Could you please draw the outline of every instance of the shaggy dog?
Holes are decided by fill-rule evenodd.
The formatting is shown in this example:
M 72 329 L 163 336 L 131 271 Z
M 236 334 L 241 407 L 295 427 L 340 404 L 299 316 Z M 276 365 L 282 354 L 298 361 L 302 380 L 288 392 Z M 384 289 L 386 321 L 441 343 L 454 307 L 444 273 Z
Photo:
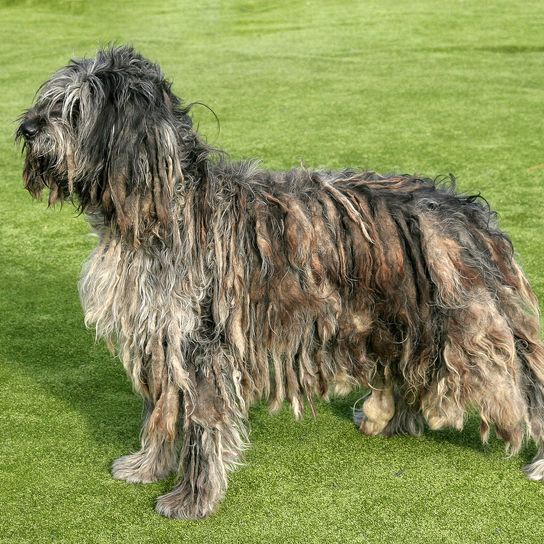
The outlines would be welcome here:
M 480 198 L 457 195 L 452 185 L 404 175 L 384 177 L 369 172 L 264 171 L 251 162 L 233 162 L 204 143 L 193 129 L 188 108 L 175 95 L 160 69 L 128 47 L 112 47 L 89 59 L 73 60 L 42 86 L 33 107 L 24 114 L 17 132 L 26 150 L 24 177 L 26 188 L 35 196 L 49 187 L 49 204 L 73 198 L 99 236 L 100 241 L 83 268 L 79 288 L 86 323 L 114 343 L 135 390 L 145 399 L 146 413 L 142 429 L 140 450 L 113 462 L 113 477 L 132 482 L 155 482 L 179 468 L 179 480 L 172 491 L 158 499 L 156 510 L 167 517 L 196 519 L 213 513 L 226 492 L 228 472 L 238 465 L 247 442 L 246 421 L 250 404 L 265 397 L 276 410 L 287 399 L 297 417 L 317 398 L 363 386 L 372 390 L 356 419 L 361 431 L 369 435 L 420 434 L 425 423 L 432 429 L 461 428 L 468 408 L 480 411 L 482 439 L 486 440 L 492 425 L 512 453 L 520 450 L 525 432 L 537 442 L 538 454 L 526 471 L 530 479 L 544 480 L 544 349 L 539 339 L 538 303 L 513 255 L 510 239 L 496 227 L 494 215 Z

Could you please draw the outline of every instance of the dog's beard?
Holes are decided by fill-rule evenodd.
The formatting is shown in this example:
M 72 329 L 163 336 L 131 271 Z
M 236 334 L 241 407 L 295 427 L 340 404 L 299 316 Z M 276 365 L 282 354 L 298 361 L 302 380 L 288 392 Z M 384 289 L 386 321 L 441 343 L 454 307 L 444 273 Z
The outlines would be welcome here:
M 49 189 L 48 201 L 50 205 L 70 199 L 74 191 L 73 182 L 75 174 L 73 151 L 73 135 L 64 122 L 55 119 L 46 129 L 42 129 L 32 140 L 24 140 L 21 128 L 17 131 L 16 140 L 23 143 L 23 153 L 25 153 L 25 159 L 23 171 L 23 181 L 25 187 L 33 197 L 38 198 L 45 188 Z
M 45 187 L 49 189 L 48 203 L 51 205 L 71 199 L 72 194 L 66 169 L 61 167 L 65 161 L 50 152 L 45 154 L 36 152 L 29 144 L 25 144 L 27 147 L 27 151 L 23 173 L 24 186 L 34 198 L 40 197 Z

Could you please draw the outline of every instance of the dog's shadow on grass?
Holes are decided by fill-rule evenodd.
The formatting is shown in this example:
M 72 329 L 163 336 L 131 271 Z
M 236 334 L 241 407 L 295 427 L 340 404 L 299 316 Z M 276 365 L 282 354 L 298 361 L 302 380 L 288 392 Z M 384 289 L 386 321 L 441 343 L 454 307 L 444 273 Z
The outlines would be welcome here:
M 504 448 L 504 443 L 491 433 L 488 444 L 485 444 L 481 441 L 479 428 L 480 424 L 480 419 L 477 411 L 471 411 L 466 418 L 464 427 L 461 431 L 451 428 L 435 431 L 425 427 L 422 437 L 426 440 L 442 444 L 450 444 L 462 449 L 467 448 L 483 454 L 487 454 L 491 451 L 502 451 Z M 353 412 L 354 408 L 361 408 L 362 398 L 367 391 L 363 389 L 353 392 L 345 397 L 333 398 L 330 403 L 330 411 L 337 417 L 353 422 Z M 532 443 L 525 444 L 519 454 L 520 459 L 525 463 L 529 463 L 535 455 L 537 450 L 536 445 Z M 396 437 L 391 437 L 392 441 Z
M 73 409 L 84 416 L 89 431 L 96 443 L 123 450 L 136 449 L 143 407 L 141 400 L 132 392 L 121 363 L 109 353 L 103 342 L 95 343 L 93 332 L 85 329 L 83 322 L 83 316 L 77 293 L 77 268 L 65 270 L 57 266 L 29 263 L 22 257 L 10 255 L 3 274 L 4 290 L 12 295 L 5 305 L 5 318 L 0 336 L 4 356 L 8 365 L 40 388 L 67 405 L 67 411 Z M 44 420 L 43 425 L 53 424 Z

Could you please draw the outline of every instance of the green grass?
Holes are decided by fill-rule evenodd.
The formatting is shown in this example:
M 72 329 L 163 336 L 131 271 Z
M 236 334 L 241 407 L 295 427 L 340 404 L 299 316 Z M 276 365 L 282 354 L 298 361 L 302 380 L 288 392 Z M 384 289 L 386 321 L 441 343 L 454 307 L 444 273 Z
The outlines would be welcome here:
M 169 488 L 172 481 L 142 487 L 111 480 L 108 467 L 114 458 L 137 447 L 141 403 L 132 393 L 119 363 L 84 329 L 76 289 L 80 264 L 94 245 L 83 220 L 69 206 L 53 211 L 29 199 L 20 182 L 22 160 L 12 141 L 16 117 L 29 105 L 37 86 L 72 55 L 92 54 L 98 44 L 129 42 L 162 65 L 177 93 L 189 101 L 201 100 L 213 108 L 222 122 L 219 133 L 212 115 L 201 107 L 196 113 L 201 129 L 210 142 L 230 150 L 233 157 L 260 157 L 268 168 L 287 168 L 303 162 L 310 167 L 352 167 L 434 175 L 455 173 L 463 191 L 481 191 L 500 213 L 502 225 L 512 236 L 539 297 L 544 298 L 543 206 L 544 202 L 544 4 L 540 1 L 339 0 L 139 2 L 19 1 L 0 1 L 0 229 L 0 542 L 252 543 L 542 543 L 544 539 L 544 486 L 526 481 L 519 469 L 535 452 L 529 447 L 519 456 L 507 460 L 498 440 L 485 447 L 479 444 L 476 419 L 471 417 L 464 432 L 428 433 L 420 439 L 363 438 L 350 423 L 350 407 L 356 396 L 319 406 L 318 418 L 295 423 L 287 409 L 272 417 L 261 405 L 252 410 L 249 465 L 232 475 L 229 493 L 216 516 L 198 523 L 168 521 L 153 513 L 154 498 Z

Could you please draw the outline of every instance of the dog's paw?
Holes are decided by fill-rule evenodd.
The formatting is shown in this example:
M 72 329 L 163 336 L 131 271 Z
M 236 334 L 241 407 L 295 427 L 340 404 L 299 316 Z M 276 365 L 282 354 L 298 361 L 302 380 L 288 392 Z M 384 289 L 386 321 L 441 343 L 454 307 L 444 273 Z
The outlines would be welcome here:
M 360 432 L 366 435 L 371 436 L 381 435 L 383 432 L 388 422 L 378 421 L 371 421 L 364 415 L 359 427 Z
M 357 409 L 353 411 L 353 420 L 360 432 L 366 435 L 370 436 L 374 436 L 383 434 L 384 429 L 388 422 L 380 421 L 373 421 L 368 418 L 362 409 Z
M 114 461 L 112 467 L 112 475 L 114 479 L 122 480 L 133 483 L 152 483 L 163 479 L 169 476 L 173 470 L 172 467 L 152 461 L 143 452 L 139 451 L 135 453 L 123 456 Z
M 204 518 L 211 514 L 215 508 L 215 504 L 204 503 L 195 501 L 194 494 L 184 489 L 184 487 L 179 487 L 166 494 L 159 497 L 156 504 L 156 511 L 163 516 L 175 519 L 196 520 Z
M 535 459 L 532 463 L 523 467 L 523 469 L 527 476 L 528 480 L 539 481 L 544 481 L 544 459 Z

